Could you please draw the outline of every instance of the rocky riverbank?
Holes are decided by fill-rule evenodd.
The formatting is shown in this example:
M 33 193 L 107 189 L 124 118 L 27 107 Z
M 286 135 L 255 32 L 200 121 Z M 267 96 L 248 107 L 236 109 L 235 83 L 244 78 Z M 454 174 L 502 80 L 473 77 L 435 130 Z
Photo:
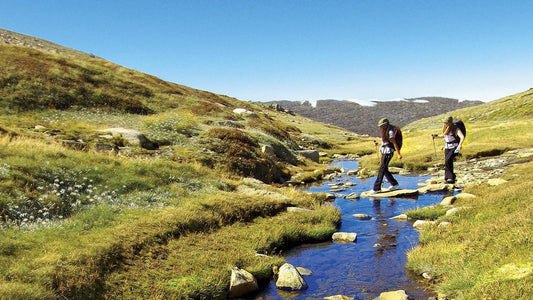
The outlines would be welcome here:
M 510 150 L 495 156 L 475 158 L 467 160 L 463 160 L 459 157 L 454 164 L 455 172 L 457 176 L 456 186 L 462 187 L 473 184 L 483 184 L 496 185 L 503 182 L 501 177 L 512 165 L 529 161 L 533 159 L 533 148 L 524 148 L 526 149 Z M 444 171 L 443 167 L 436 167 L 428 170 L 430 176 L 444 177 Z

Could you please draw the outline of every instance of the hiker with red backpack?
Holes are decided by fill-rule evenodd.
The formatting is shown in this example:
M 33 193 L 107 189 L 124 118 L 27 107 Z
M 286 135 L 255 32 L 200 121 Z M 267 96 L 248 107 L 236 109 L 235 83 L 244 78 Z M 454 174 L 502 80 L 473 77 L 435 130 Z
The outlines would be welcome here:
M 442 135 L 437 135 L 433 134 L 432 137 L 433 139 L 440 138 L 445 138 L 445 179 L 446 183 L 454 184 L 456 181 L 456 176 L 454 172 L 454 168 L 453 163 L 455 158 L 458 154 L 462 147 L 466 134 L 466 129 L 464 124 L 460 119 L 455 119 L 451 116 L 445 119 L 442 131 Z
M 378 122 L 378 126 L 380 127 L 382 143 L 380 147 L 381 159 L 381 164 L 373 189 L 368 193 L 373 194 L 381 192 L 383 177 L 386 177 L 391 186 L 387 191 L 393 191 L 398 189 L 399 185 L 397 181 L 393 176 L 388 169 L 388 166 L 392 158 L 395 151 L 398 153 L 398 157 L 401 161 L 402 156 L 400 152 L 402 145 L 402 134 L 400 129 L 390 124 L 388 119 L 384 118 Z

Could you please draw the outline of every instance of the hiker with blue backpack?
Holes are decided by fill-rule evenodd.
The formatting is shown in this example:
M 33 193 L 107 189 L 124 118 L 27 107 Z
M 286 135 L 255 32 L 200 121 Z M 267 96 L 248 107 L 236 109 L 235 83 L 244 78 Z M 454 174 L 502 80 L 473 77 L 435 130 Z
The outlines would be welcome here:
M 454 167 L 453 165 L 455 157 L 459 154 L 466 135 L 466 129 L 464 124 L 461 120 L 455 119 L 451 116 L 445 119 L 442 131 L 442 135 L 438 135 L 434 134 L 432 136 L 433 139 L 440 138 L 445 138 L 445 179 L 446 183 L 454 184 L 456 181 L 456 176 L 454 172 Z
M 401 161 L 402 156 L 400 152 L 403 140 L 401 130 L 397 127 L 390 124 L 388 119 L 384 118 L 378 122 L 378 126 L 380 129 L 382 142 L 379 150 L 382 155 L 380 168 L 375 182 L 373 188 L 369 193 L 373 194 L 381 192 L 383 177 L 386 177 L 391 186 L 387 191 L 393 191 L 398 189 L 399 185 L 397 181 L 389 170 L 388 167 L 395 151 L 398 153 L 398 157 Z

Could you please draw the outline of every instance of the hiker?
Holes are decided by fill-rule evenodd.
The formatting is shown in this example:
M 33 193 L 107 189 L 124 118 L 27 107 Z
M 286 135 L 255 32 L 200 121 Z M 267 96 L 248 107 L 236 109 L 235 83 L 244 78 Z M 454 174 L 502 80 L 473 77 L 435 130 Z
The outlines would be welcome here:
M 457 155 L 462 148 L 462 146 L 466 133 L 463 122 L 459 120 L 454 121 L 453 117 L 451 115 L 445 119 L 442 131 L 442 135 L 437 135 L 433 134 L 432 137 L 434 139 L 438 138 L 440 139 L 445 138 L 445 182 L 450 184 L 454 184 L 456 180 L 456 176 L 454 172 L 454 165 L 453 167 L 454 160 Z
M 398 189 L 399 185 L 397 181 L 393 176 L 388 169 L 388 166 L 392 158 L 395 151 L 398 153 L 398 157 L 401 161 L 402 156 L 400 152 L 401 147 L 401 143 L 400 139 L 401 135 L 401 131 L 396 127 L 390 124 L 388 119 L 384 118 L 377 122 L 381 132 L 381 140 L 380 153 L 382 154 L 380 167 L 373 189 L 370 194 L 381 192 L 383 177 L 386 177 L 391 186 L 387 191 L 393 191 Z

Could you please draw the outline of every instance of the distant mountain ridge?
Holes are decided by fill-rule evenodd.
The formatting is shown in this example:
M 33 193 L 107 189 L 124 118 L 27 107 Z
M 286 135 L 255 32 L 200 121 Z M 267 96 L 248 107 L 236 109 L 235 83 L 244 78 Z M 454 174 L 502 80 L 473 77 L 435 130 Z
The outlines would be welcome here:
M 456 99 L 440 97 L 420 97 L 401 100 L 391 101 L 371 101 L 376 104 L 372 106 L 366 106 L 347 100 L 318 100 L 315 107 L 308 101 L 286 101 L 288 100 L 266 102 L 266 104 L 280 107 L 282 109 L 288 110 L 313 120 L 338 126 L 349 130 L 359 134 L 367 134 L 371 136 L 379 136 L 377 125 L 380 118 L 388 118 L 392 124 L 402 127 L 412 122 L 420 119 L 437 115 L 463 108 L 482 104 L 485 102 L 474 100 L 470 100 L 460 101 Z

